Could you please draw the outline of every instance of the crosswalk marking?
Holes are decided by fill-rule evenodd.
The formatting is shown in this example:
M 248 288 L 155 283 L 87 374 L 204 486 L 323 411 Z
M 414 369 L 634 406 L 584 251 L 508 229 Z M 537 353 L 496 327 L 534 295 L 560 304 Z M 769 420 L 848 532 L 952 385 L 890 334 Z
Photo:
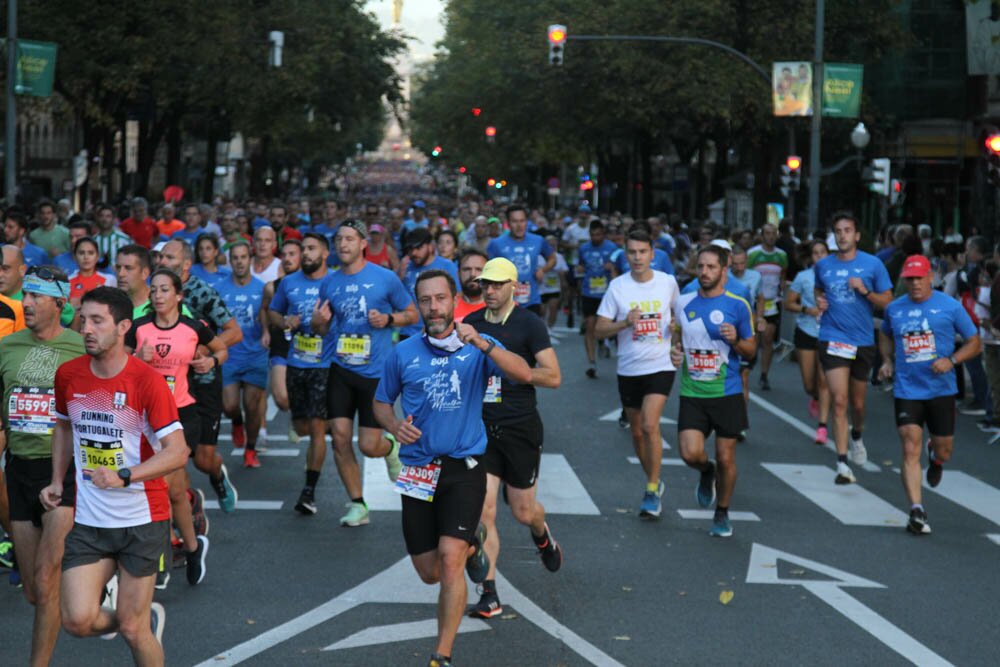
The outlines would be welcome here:
M 599 421 L 606 421 L 617 422 L 618 419 L 621 413 L 621 408 L 617 408 L 613 410 L 600 417 L 599 416 Z M 666 417 L 660 416 L 660 424 L 677 424 L 677 421 Z
M 985 537 L 991 541 L 998 545 L 1000 545 L 1000 534 L 985 534 Z
M 684 461 L 678 458 L 661 458 L 661 465 L 676 466 L 685 466 Z M 626 458 L 630 464 L 637 465 L 640 463 L 638 457 L 634 456 L 630 456 Z
M 832 468 L 816 465 L 761 463 L 763 467 L 845 525 L 880 526 L 904 526 L 908 519 L 907 515 L 872 493 L 857 484 L 841 485 L 833 484 L 837 472 Z
M 714 510 L 708 510 L 678 509 L 677 511 L 680 516 L 685 519 L 704 520 L 712 520 L 714 517 Z M 758 522 L 762 520 L 753 512 L 740 511 L 729 511 L 729 518 L 734 521 L 741 521 Z
M 283 506 L 283 501 L 273 501 L 243 500 L 242 499 L 237 502 L 236 510 L 267 510 L 274 511 L 281 510 Z M 217 500 L 206 500 L 204 504 L 206 509 L 219 510 L 219 504 Z
M 929 490 L 1000 526 L 1000 490 L 993 487 L 966 473 L 956 470 L 946 469 L 938 487 L 934 488 L 924 485 Z
M 592 515 L 601 514 L 563 454 L 542 454 L 537 491 L 537 498 L 549 514 Z M 363 493 L 370 509 L 374 510 L 401 511 L 401 501 L 388 477 L 383 459 L 366 459 L 363 465 Z
M 266 448 L 262 449 L 258 448 L 256 451 L 260 456 L 279 457 L 293 457 L 298 456 L 301 452 L 301 450 L 293 448 Z M 232 456 L 241 456 L 245 453 L 243 448 L 234 448 L 232 451 Z

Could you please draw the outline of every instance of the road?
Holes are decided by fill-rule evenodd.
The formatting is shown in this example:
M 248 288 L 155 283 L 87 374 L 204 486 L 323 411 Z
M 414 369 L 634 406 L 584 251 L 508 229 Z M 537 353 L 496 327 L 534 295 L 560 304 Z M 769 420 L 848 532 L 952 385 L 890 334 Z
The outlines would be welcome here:
M 970 418 L 960 416 L 955 456 L 940 487 L 924 496 L 934 534 L 920 539 L 905 532 L 905 503 L 897 472 L 900 456 L 887 393 L 871 391 L 866 439 L 872 470 L 855 469 L 858 485 L 835 487 L 833 453 L 812 443 L 796 365 L 785 361 L 771 371 L 773 391 L 753 393 L 750 440 L 738 449 L 739 479 L 732 507 L 736 534 L 726 541 L 708 537 L 709 519 L 694 512 L 696 473 L 679 464 L 675 445 L 677 398 L 672 396 L 664 413 L 664 515 L 651 523 L 636 517 L 644 482 L 627 434 L 614 420 L 618 405 L 613 360 L 600 360 L 598 380 L 584 377 L 582 337 L 563 328 L 557 348 L 565 380 L 558 391 L 539 391 L 547 435 L 540 494 L 550 511 L 549 524 L 566 552 L 563 570 L 553 575 L 542 568 L 525 530 L 501 507 L 500 595 L 506 613 L 488 622 L 465 620 L 455 650 L 456 665 L 853 664 L 995 664 L 995 601 L 1000 598 L 1000 578 L 995 575 L 1000 546 L 1000 448 L 988 446 Z M 336 525 L 346 498 L 329 455 L 318 490 L 319 515 L 302 518 L 292 508 L 303 481 L 304 445 L 286 442 L 287 418 L 279 413 L 270 423 L 270 445 L 260 470 L 244 470 L 226 440 L 221 447 L 240 493 L 240 510 L 229 516 L 212 509 L 207 578 L 200 587 L 188 587 L 181 569 L 157 599 L 167 607 L 165 647 L 169 664 L 423 665 L 434 647 L 434 590 L 420 583 L 405 557 L 398 507 L 380 462 L 366 465 L 366 497 L 373 510 L 370 526 L 350 530 Z M 0 644 L 6 665 L 27 663 L 32 612 L 16 588 L 0 587 Z M 130 657 L 123 641 L 79 640 L 62 635 L 52 664 L 127 664 Z M 192 479 L 213 498 L 207 479 L 195 472 Z

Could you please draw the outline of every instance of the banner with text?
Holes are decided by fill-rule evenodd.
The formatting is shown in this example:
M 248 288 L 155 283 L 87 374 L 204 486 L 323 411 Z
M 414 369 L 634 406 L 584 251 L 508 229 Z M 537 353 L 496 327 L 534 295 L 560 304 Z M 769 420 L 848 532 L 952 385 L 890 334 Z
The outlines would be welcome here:
M 17 40 L 15 94 L 43 97 L 51 96 L 53 87 L 56 65 L 57 47 L 56 43 L 25 40 Z
M 860 109 L 863 80 L 863 64 L 825 63 L 824 68 L 822 110 L 823 116 L 849 118 L 858 118 Z

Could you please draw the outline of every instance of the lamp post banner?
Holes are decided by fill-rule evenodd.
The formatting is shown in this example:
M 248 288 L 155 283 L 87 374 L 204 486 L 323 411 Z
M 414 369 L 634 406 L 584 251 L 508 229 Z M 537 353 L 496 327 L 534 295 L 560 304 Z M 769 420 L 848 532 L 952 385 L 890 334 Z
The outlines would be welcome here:
M 49 97 L 52 93 L 56 64 L 56 59 L 58 46 L 54 43 L 25 40 L 17 40 L 15 94 L 43 97 Z
M 773 62 L 772 89 L 774 116 L 810 116 L 812 112 L 812 85 L 813 67 L 811 62 L 803 61 Z
M 863 64 L 826 63 L 824 66 L 822 115 L 829 117 L 856 118 L 859 116 L 863 79 Z

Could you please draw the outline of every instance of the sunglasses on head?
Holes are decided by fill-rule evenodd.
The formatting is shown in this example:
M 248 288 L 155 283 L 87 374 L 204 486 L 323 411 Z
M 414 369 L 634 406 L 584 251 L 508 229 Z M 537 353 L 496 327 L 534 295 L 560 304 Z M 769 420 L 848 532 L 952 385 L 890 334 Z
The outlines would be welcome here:
M 33 275 L 44 281 L 56 283 L 56 284 L 65 299 L 67 296 L 64 291 L 61 284 L 64 280 L 50 268 L 43 266 L 41 267 L 30 267 L 26 275 Z

